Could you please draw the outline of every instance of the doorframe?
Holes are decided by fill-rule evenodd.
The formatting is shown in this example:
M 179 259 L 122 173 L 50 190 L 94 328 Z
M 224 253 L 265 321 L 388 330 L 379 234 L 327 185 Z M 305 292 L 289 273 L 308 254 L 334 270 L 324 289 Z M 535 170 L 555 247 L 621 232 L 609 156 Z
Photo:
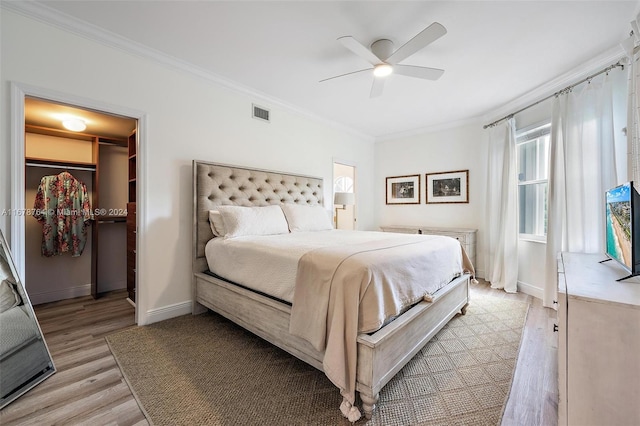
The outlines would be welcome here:
M 10 206 L 13 213 L 10 217 L 10 243 L 19 276 L 24 280 L 25 276 L 25 214 L 26 209 L 25 192 L 25 117 L 24 110 L 26 97 L 34 97 L 54 102 L 72 105 L 101 112 L 129 117 L 137 120 L 137 190 L 136 198 L 137 202 L 136 267 L 136 307 L 135 320 L 138 325 L 145 325 L 148 320 L 146 305 L 144 279 L 146 270 L 145 257 L 141 255 L 140 247 L 145 247 L 147 194 L 147 116 L 146 112 L 87 98 L 13 81 L 10 84 L 10 141 L 11 157 L 10 162 L 11 180 L 10 184 L 11 196 Z
M 357 208 L 358 198 L 358 194 L 357 192 L 358 188 L 357 184 L 358 180 L 358 167 L 356 162 L 333 157 L 332 160 L 332 170 L 331 193 L 331 197 L 332 211 L 335 212 L 335 206 L 333 202 L 334 196 L 335 170 L 335 163 L 354 168 L 354 175 L 353 192 L 355 197 L 356 203 L 353 207 L 354 219 L 354 230 L 358 230 L 359 224 L 358 225 L 357 214 L 358 210 Z

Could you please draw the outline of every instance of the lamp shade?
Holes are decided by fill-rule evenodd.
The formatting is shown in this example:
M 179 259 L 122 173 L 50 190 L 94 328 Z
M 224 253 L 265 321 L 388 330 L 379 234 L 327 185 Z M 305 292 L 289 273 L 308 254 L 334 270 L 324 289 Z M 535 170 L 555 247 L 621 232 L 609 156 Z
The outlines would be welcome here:
M 355 197 L 354 193 L 348 192 L 336 192 L 334 195 L 334 204 L 341 205 L 354 205 L 355 203 Z

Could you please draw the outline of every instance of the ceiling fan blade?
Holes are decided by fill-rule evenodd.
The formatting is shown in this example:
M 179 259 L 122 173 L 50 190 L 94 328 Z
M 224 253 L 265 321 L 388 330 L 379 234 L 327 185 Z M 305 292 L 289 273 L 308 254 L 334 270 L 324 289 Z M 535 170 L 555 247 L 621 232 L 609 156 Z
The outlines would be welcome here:
M 342 77 L 363 72 L 373 70 L 373 68 L 366 68 L 368 69 L 364 69 L 348 73 L 335 76 L 324 79 L 319 81 L 320 83 L 323 82 L 341 77 Z
M 370 94 L 370 98 L 372 98 L 379 97 L 382 93 L 384 88 L 385 78 L 378 78 L 374 77 L 374 78 Z
M 395 51 L 389 58 L 386 58 L 385 62 L 395 64 L 400 62 L 433 42 L 447 33 L 446 28 L 437 22 L 434 22 L 428 27 Z
M 382 60 L 376 56 L 373 52 L 359 42 L 354 38 L 350 36 L 345 36 L 337 39 L 344 46 L 363 59 L 367 61 L 373 65 L 376 65 L 382 62 Z
M 443 74 L 444 70 L 440 69 L 424 67 L 407 65 L 394 65 L 393 68 L 395 74 L 424 79 L 431 80 L 436 80 L 440 78 Z

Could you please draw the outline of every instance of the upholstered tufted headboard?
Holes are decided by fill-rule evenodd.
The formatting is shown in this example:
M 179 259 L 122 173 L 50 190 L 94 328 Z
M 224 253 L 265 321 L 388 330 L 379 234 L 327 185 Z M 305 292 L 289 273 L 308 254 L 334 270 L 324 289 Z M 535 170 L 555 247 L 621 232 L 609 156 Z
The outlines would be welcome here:
M 323 182 L 322 178 L 245 168 L 236 166 L 217 164 L 194 160 L 193 168 L 194 214 L 193 220 L 194 272 L 201 272 L 207 269 L 205 257 L 205 245 L 213 236 L 210 228 L 208 211 L 220 205 L 263 206 L 272 204 L 295 203 L 310 205 L 323 205 Z

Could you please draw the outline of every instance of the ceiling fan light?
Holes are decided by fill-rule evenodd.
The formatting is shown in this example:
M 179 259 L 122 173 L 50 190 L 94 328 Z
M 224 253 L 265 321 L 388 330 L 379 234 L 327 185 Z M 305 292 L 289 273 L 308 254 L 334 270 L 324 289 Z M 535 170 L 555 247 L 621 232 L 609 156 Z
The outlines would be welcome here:
M 374 67 L 374 75 L 377 77 L 384 77 L 389 75 L 393 72 L 393 68 L 390 64 L 382 63 L 384 64 L 379 64 Z
M 86 124 L 84 120 L 77 118 L 70 118 L 72 119 L 67 119 L 62 121 L 62 125 L 67 129 L 71 131 L 75 131 L 77 132 L 84 131 L 86 128 Z

